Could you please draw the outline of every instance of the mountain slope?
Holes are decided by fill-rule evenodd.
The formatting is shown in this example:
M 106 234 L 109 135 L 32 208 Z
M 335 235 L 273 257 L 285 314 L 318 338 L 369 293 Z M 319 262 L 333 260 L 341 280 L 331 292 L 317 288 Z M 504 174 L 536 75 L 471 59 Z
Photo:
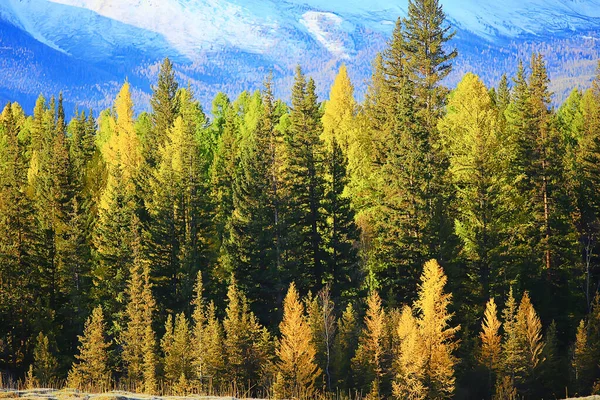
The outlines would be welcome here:
M 287 0 L 3 0 L 0 4 L 0 66 L 0 99 L 13 98 L 29 104 L 37 93 L 51 94 L 63 89 L 78 105 L 99 107 L 107 106 L 120 83 L 126 78 L 136 87 L 138 100 L 145 105 L 162 57 L 169 56 L 175 61 L 182 80 L 189 82 L 206 105 L 218 89 L 234 95 L 240 90 L 259 88 L 267 72 L 273 68 L 279 95 L 287 97 L 294 65 L 301 64 L 317 80 L 324 95 L 341 61 L 347 63 L 360 93 L 370 73 L 370 63 L 376 52 L 383 48 L 397 17 L 405 14 L 407 3 L 390 0 Z M 600 30 L 600 0 L 510 0 L 503 2 L 467 0 L 451 0 L 443 3 L 451 23 L 459 31 L 454 44 L 461 51 L 455 74 L 448 79 L 451 86 L 467 68 L 476 72 L 493 84 L 502 72 L 513 72 L 517 57 L 527 57 L 530 50 L 540 50 L 549 55 L 550 73 L 559 83 L 556 89 L 560 98 L 569 82 L 586 84 L 592 74 L 599 49 L 597 37 Z M 584 60 L 575 62 L 575 53 Z

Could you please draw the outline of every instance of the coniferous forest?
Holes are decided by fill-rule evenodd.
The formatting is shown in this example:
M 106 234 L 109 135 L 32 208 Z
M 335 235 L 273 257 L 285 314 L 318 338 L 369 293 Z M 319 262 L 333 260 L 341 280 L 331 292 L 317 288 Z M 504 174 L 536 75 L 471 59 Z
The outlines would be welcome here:
M 443 83 L 457 54 L 452 47 L 453 33 L 437 0 L 410 0 L 407 17 L 399 19 L 387 49 L 373 61 L 373 75 L 363 102 L 357 103 L 345 66 L 340 69 L 327 101 L 317 98 L 315 82 L 298 67 L 288 103 L 275 98 L 269 75 L 261 92 L 241 94 L 236 100 L 217 94 L 210 110 L 204 110 L 166 58 L 153 91 L 151 111 L 136 115 L 127 81 L 109 110 L 79 110 L 67 121 L 62 98 L 39 98 L 31 116 L 16 103 L 6 104 L 0 116 L 0 374 L 3 386 L 66 387 L 94 392 L 117 389 L 157 395 L 226 394 L 242 397 L 412 399 L 547 399 L 600 392 L 600 73 L 589 90 L 574 89 L 566 102 L 554 107 L 544 60 L 538 53 L 491 89 L 471 72 L 451 91 Z

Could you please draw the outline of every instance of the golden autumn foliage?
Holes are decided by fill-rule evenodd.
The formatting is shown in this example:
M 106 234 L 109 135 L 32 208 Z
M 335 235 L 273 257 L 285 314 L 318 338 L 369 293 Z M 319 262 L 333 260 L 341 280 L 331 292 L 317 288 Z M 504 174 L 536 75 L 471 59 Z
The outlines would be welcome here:
M 397 334 L 400 340 L 400 344 L 396 358 L 397 372 L 393 386 L 393 396 L 399 399 L 417 400 L 424 399 L 427 393 L 427 389 L 424 385 L 425 357 L 424 358 L 423 344 L 420 339 L 420 334 L 418 326 L 411 307 L 405 306 L 402 311 L 401 317 L 397 329 Z
M 135 190 L 132 181 L 140 169 L 143 162 L 141 143 L 134 126 L 134 108 L 131 96 L 129 83 L 125 82 L 115 100 L 111 114 L 106 114 L 100 120 L 100 131 L 105 133 L 99 135 L 99 145 L 108 173 L 106 188 L 101 200 L 101 206 L 105 208 L 110 207 L 109 201 L 112 188 L 117 185 L 116 179 L 123 180 L 125 186 L 130 193 Z
M 359 343 L 357 351 L 353 361 L 353 369 L 365 386 L 364 389 L 369 391 L 371 396 L 379 396 L 381 381 L 384 374 L 384 358 L 387 356 L 384 342 L 386 334 L 386 313 L 382 306 L 382 302 L 379 294 L 375 291 L 371 291 L 367 300 L 367 310 L 364 319 L 364 327 L 359 337 Z
M 283 319 L 280 325 L 281 338 L 277 348 L 277 356 L 279 360 L 277 364 L 277 378 L 275 384 L 275 398 L 282 398 L 292 397 L 297 398 L 311 397 L 314 393 L 316 380 L 321 372 L 315 361 L 316 351 L 312 342 L 312 335 L 303 304 L 300 300 L 298 293 L 294 284 L 292 283 L 285 298 Z
M 542 327 L 540 319 L 535 310 L 532 304 L 528 293 L 524 292 L 516 317 L 518 333 L 522 341 L 523 352 L 526 360 L 526 369 L 530 371 L 536 369 L 543 360 L 541 358 L 544 345 L 542 334 Z
M 419 328 L 424 358 L 424 381 L 427 388 L 427 397 L 436 399 L 452 397 L 455 387 L 454 367 L 458 361 L 452 353 L 459 346 L 454 336 L 460 328 L 459 326 L 453 327 L 449 325 L 453 315 L 448 310 L 451 303 L 452 295 L 443 291 L 447 282 L 447 278 L 441 266 L 434 259 L 425 263 L 420 283 L 418 297 L 415 303 L 415 308 L 419 315 L 417 322 Z
M 79 353 L 76 357 L 77 361 L 73 366 L 69 373 L 67 385 L 73 388 L 104 388 L 109 383 L 110 377 L 110 370 L 108 364 L 108 350 L 109 344 L 105 339 L 105 325 L 102 307 L 98 306 L 93 310 L 92 314 L 86 322 L 83 335 L 79 337 L 80 344 L 79 349 Z
M 348 155 L 349 149 L 355 139 L 356 126 L 354 121 L 357 108 L 356 102 L 354 98 L 354 88 L 349 78 L 346 66 L 342 65 L 331 88 L 330 95 L 330 100 L 326 103 L 324 113 L 322 118 L 323 130 L 321 137 L 327 148 L 331 149 L 334 141 L 338 143 L 345 155 Z
M 492 371 L 498 371 L 500 364 L 502 347 L 501 349 L 501 337 L 499 332 L 501 324 L 497 316 L 497 308 L 494 299 L 490 299 L 487 303 L 482 324 L 482 331 L 480 332 L 481 346 L 481 350 L 479 356 L 480 363 Z

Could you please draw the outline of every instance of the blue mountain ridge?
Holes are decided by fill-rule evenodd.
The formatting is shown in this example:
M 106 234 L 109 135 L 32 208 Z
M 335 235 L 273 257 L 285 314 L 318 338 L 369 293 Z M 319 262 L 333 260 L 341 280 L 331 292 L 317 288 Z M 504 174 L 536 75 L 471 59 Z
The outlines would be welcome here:
M 204 106 L 210 111 L 210 101 L 219 90 L 235 98 L 242 90 L 259 89 L 270 70 L 274 72 L 276 95 L 288 99 L 296 64 L 300 64 L 307 73 L 315 78 L 321 98 L 325 98 L 339 66 L 346 63 L 360 99 L 364 92 L 371 72 L 371 63 L 376 53 L 384 49 L 397 18 L 405 13 L 407 1 L 375 0 L 366 3 L 355 0 L 298 0 L 278 2 L 274 0 L 129 0 L 0 0 L 0 102 L 18 101 L 30 112 L 39 93 L 48 97 L 63 91 L 68 110 L 92 108 L 96 110 L 108 107 L 125 79 L 132 83 L 134 99 L 140 111 L 147 109 L 151 86 L 155 82 L 160 63 L 167 55 L 175 61 L 179 81 L 191 86 Z M 527 61 L 532 51 L 540 51 L 546 56 L 556 102 L 563 100 L 573 86 L 586 87 L 594 76 L 597 61 L 600 57 L 600 2 L 592 0 L 543 1 L 539 0 L 507 1 L 504 7 L 522 7 L 508 12 L 488 0 L 481 2 L 451 0 L 443 3 L 450 21 L 457 34 L 451 44 L 460 50 L 453 72 L 445 83 L 452 87 L 468 70 L 477 73 L 490 85 L 496 84 L 503 72 L 512 75 L 520 58 Z

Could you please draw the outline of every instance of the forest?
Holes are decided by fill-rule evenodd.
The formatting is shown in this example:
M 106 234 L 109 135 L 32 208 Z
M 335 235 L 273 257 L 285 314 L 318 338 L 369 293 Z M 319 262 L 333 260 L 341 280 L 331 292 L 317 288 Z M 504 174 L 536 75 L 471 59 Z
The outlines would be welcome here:
M 387 48 L 373 60 L 373 73 L 364 101 L 357 103 L 346 68 L 342 66 L 326 101 L 319 100 L 314 81 L 297 68 L 289 104 L 274 97 L 271 79 L 265 76 L 264 90 L 230 99 L 221 92 L 206 113 L 166 58 L 151 98 L 151 111 L 135 114 L 129 84 L 125 81 L 111 109 L 78 111 L 67 121 L 61 95 L 50 100 L 40 96 L 31 116 L 18 103 L 7 103 L 0 116 L 0 387 L 67 387 L 95 393 L 115 389 L 155 395 L 211 394 L 261 398 L 472 399 L 550 399 L 600 392 L 600 70 L 590 89 L 574 88 L 565 103 L 553 108 L 545 60 L 536 53 L 496 87 L 487 88 L 479 77 L 468 72 L 452 91 L 443 85 L 457 55 L 452 49 L 453 32 L 437 0 L 409 0 L 408 17 L 399 19 Z

